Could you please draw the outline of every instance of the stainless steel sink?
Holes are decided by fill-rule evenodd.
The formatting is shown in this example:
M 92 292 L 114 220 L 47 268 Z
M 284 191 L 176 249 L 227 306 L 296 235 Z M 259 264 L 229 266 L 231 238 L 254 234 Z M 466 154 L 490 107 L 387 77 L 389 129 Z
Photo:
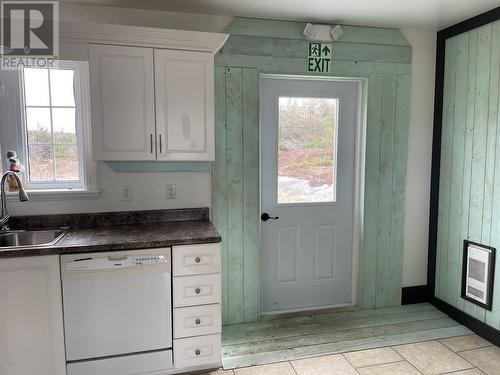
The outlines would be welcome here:
M 25 230 L 11 230 L 4 232 L 0 232 L 0 250 L 8 248 L 28 247 L 47 246 L 56 244 L 67 232 L 69 228 L 59 228 L 55 229 Z

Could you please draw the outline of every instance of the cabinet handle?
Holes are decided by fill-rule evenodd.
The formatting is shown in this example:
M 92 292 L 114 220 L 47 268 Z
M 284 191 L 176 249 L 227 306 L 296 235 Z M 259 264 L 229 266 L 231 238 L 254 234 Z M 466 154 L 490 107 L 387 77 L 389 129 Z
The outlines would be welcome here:
M 198 294 L 202 291 L 201 290 L 200 288 L 196 288 L 195 291 L 196 294 Z
M 201 321 L 198 317 L 195 321 L 196 326 L 197 325 L 201 324 Z
M 151 132 L 150 137 L 150 153 L 153 153 L 153 135 Z
M 196 348 L 195 353 L 198 357 L 201 353 L 202 352 L 198 349 L 197 350 Z
M 163 135 L 159 134 L 159 150 L 161 154 L 162 152 L 162 136 Z
M 196 263 L 200 263 L 201 262 L 201 258 L 200 257 L 196 257 L 195 260 Z

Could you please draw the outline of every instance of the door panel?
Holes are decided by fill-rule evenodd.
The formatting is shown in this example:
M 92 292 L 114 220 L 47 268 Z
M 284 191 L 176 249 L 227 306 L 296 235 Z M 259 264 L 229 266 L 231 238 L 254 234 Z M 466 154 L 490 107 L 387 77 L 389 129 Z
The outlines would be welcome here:
M 327 280 L 334 280 L 335 276 L 335 264 L 336 242 L 336 232 L 335 225 L 327 224 L 319 224 L 314 226 L 315 235 L 314 242 L 314 281 Z
M 358 82 L 272 77 L 263 77 L 261 81 L 261 128 L 262 212 L 270 215 L 271 219 L 262 222 L 262 311 L 267 312 L 352 304 L 352 253 L 355 149 L 357 114 Z
M 276 229 L 277 233 L 276 237 L 277 241 L 276 249 L 278 262 L 276 262 L 276 282 L 279 284 L 284 283 L 297 282 L 298 248 L 298 229 L 296 225 L 284 226 L 280 226 L 278 225 Z

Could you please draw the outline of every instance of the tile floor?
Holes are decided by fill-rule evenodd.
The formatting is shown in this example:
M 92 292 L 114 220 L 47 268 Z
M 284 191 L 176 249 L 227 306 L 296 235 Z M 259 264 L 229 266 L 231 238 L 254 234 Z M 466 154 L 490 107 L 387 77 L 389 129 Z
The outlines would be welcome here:
M 203 374 L 206 375 L 367 375 L 428 375 L 449 374 L 472 375 L 500 375 L 500 348 L 495 346 L 476 335 L 462 336 L 380 348 L 330 355 L 257 366 L 238 368 L 234 370 L 220 370 Z

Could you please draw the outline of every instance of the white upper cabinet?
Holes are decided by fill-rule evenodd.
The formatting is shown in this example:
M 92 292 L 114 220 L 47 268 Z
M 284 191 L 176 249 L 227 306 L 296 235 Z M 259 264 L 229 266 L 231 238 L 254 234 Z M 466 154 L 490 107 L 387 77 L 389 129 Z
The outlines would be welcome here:
M 95 160 L 154 160 L 177 161 L 214 161 L 214 58 L 211 52 L 188 51 L 94 44 L 89 44 L 89 54 L 91 74 L 93 151 Z
M 156 160 L 155 142 L 154 93 L 153 50 L 148 48 L 117 46 L 90 44 L 89 49 L 92 107 L 93 151 L 95 160 Z
M 93 157 L 97 160 L 156 160 L 179 161 L 214 161 L 214 56 L 227 40 L 230 34 L 108 24 L 62 22 L 61 27 L 61 41 L 66 46 L 89 45 L 90 75 L 92 106 Z
M 187 51 L 154 49 L 155 78 L 156 118 L 157 142 L 157 160 L 190 160 L 209 161 L 214 159 L 214 115 L 213 111 L 214 83 L 213 57 L 212 53 Z

